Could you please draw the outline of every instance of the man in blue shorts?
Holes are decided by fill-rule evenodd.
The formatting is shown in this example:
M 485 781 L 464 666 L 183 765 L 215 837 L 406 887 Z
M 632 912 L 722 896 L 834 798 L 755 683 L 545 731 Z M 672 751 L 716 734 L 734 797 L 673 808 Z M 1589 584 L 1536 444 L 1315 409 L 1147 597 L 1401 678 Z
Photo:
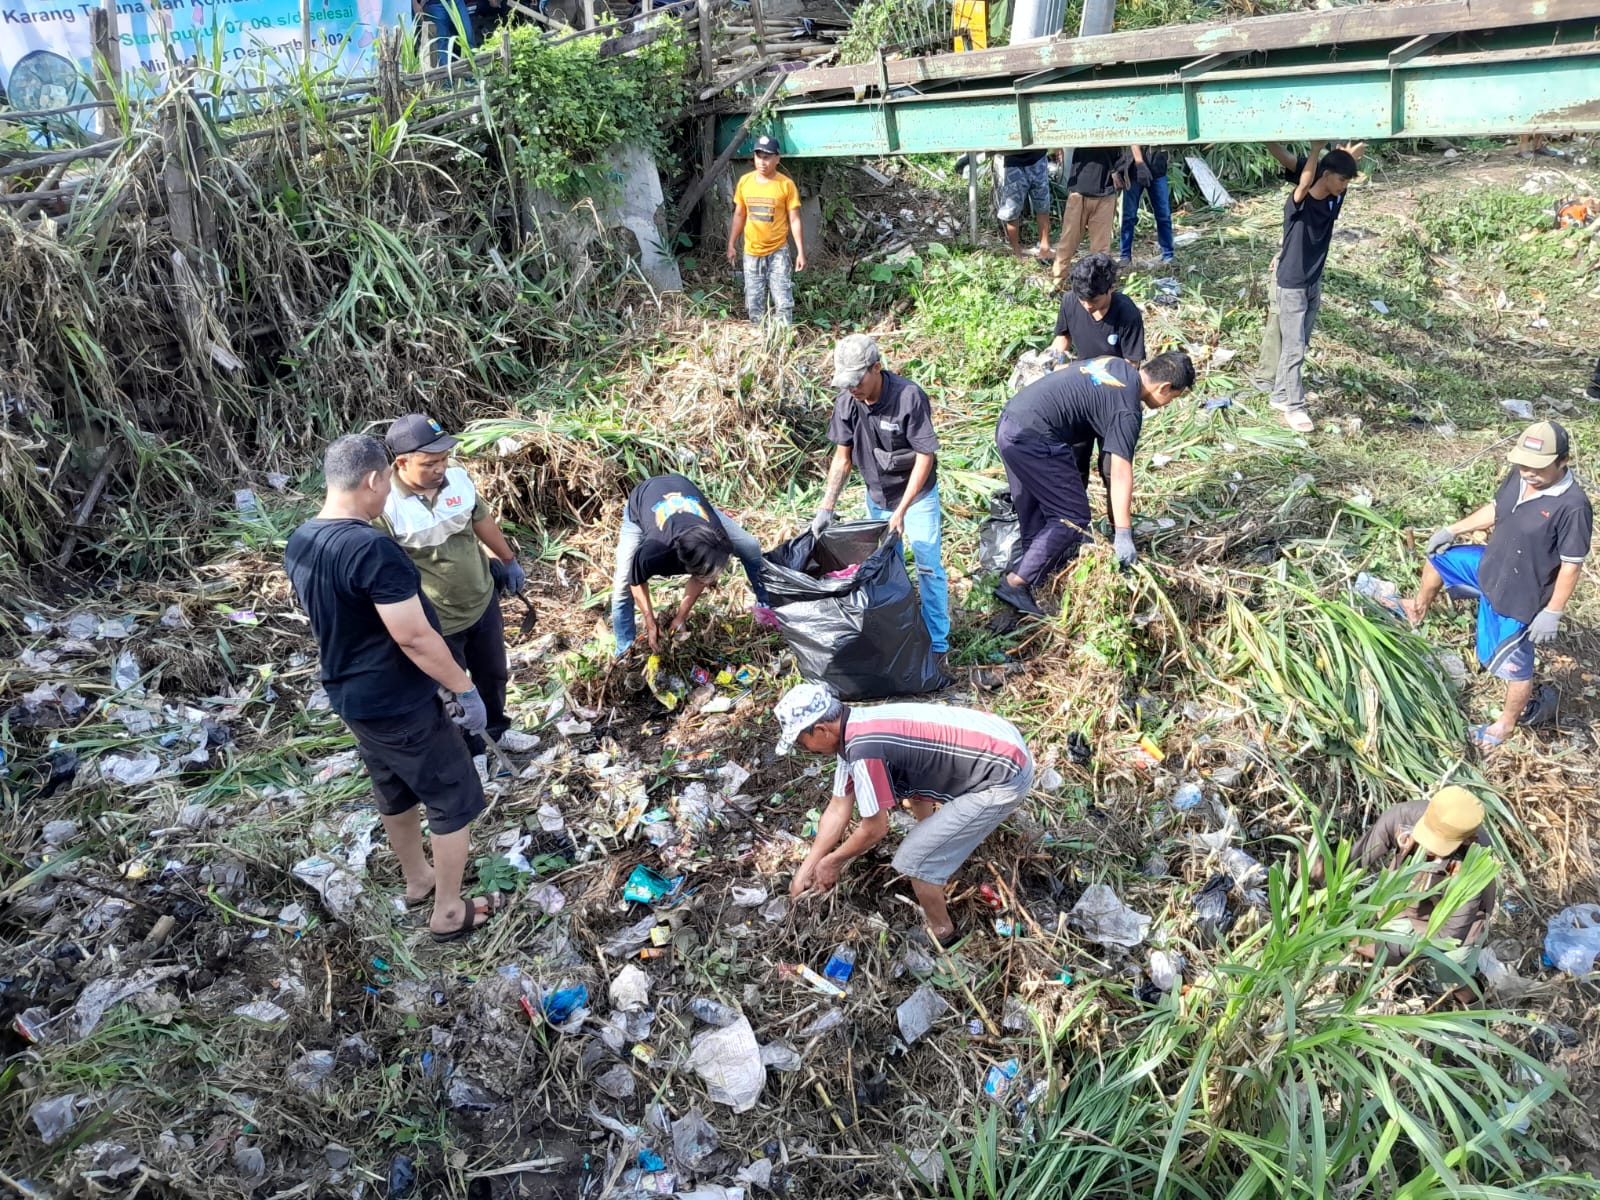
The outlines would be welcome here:
M 1052 260 L 1050 232 L 1051 194 L 1048 155 L 1046 150 L 1030 150 L 1003 155 L 1003 177 L 1001 197 L 997 214 L 1004 227 L 1011 252 L 1021 257 L 1034 257 L 1047 262 Z M 1031 251 L 1022 251 L 1020 244 L 1020 225 L 1025 205 L 1030 207 L 1038 226 L 1038 243 Z
M 1513 466 L 1491 501 L 1467 517 L 1434 533 L 1427 543 L 1428 558 L 1417 597 L 1401 602 L 1407 618 L 1419 626 L 1442 589 L 1448 588 L 1453 596 L 1478 599 L 1477 656 L 1486 669 L 1507 683 L 1506 701 L 1498 720 L 1472 729 L 1473 740 L 1483 749 L 1500 745 L 1514 730 L 1532 697 L 1535 647 L 1553 640 L 1592 543 L 1592 504 L 1569 469 L 1570 443 L 1566 429 L 1553 422 L 1538 422 L 1524 431 L 1506 457 Z M 1487 545 L 1452 545 L 1459 536 L 1492 530 Z

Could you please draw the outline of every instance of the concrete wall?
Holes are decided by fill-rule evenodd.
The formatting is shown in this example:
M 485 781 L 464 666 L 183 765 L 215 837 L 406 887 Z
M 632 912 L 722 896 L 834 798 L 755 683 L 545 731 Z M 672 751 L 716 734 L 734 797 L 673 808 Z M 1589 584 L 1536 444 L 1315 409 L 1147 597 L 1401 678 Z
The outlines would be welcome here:
M 601 237 L 624 239 L 628 252 L 634 253 L 645 277 L 657 291 L 681 291 L 683 282 L 677 264 L 662 244 L 666 228 L 664 195 L 655 161 L 643 147 L 633 144 L 615 148 L 607 158 L 613 193 L 597 200 L 593 206 L 571 205 L 543 193 L 535 193 L 533 200 L 542 227 L 554 248 L 577 274 L 587 269 L 588 248 Z

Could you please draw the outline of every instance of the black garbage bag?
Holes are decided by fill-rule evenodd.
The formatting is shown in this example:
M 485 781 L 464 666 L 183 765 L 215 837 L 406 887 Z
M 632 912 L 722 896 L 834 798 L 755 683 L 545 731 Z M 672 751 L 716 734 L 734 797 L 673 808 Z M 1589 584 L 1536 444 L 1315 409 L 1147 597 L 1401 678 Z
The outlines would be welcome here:
M 938 689 L 944 681 L 936 665 L 916 594 L 906 570 L 901 540 L 883 521 L 836 522 L 817 537 L 808 531 L 767 551 L 761 573 L 784 638 L 795 654 L 801 674 L 808 680 L 829 684 L 843 700 L 856 700 L 925 693 Z M 848 579 L 829 579 L 824 576 L 860 564 Z
M 1012 570 L 1021 556 L 1020 525 L 1010 492 L 1003 490 L 990 495 L 989 515 L 979 526 L 978 561 L 983 570 L 997 573 Z

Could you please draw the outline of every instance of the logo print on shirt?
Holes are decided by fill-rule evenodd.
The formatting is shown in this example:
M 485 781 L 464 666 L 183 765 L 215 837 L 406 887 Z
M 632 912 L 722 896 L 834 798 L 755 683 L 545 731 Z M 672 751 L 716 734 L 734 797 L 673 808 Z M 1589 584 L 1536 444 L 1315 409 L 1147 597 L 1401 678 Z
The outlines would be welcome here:
M 664 529 L 667 520 L 676 515 L 693 515 L 708 521 L 709 517 L 703 505 L 697 497 L 684 495 L 678 492 L 667 493 L 651 510 L 655 517 L 658 529 Z
M 453 508 L 458 507 L 462 504 L 463 500 L 462 496 L 453 495 L 445 497 L 444 503 L 446 508 Z
M 1089 376 L 1097 385 L 1124 388 L 1125 384 L 1109 372 L 1109 364 L 1115 360 L 1107 356 L 1083 362 L 1080 367 L 1080 373 Z

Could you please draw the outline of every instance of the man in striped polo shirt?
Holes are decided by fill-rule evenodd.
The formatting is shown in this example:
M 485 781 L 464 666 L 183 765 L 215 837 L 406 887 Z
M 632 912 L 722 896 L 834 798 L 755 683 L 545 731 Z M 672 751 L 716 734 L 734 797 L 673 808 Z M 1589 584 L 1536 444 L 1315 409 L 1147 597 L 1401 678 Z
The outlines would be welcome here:
M 792 881 L 791 896 L 825 892 L 837 883 L 845 865 L 883 840 L 889 829 L 888 812 L 905 799 L 917 821 L 893 859 L 894 868 L 909 878 L 933 934 L 944 947 L 955 941 L 955 928 L 945 901 L 945 884 L 977 847 L 1028 796 L 1035 770 L 1032 756 L 1015 727 L 993 714 L 954 706 L 925 703 L 895 703 L 859 708 L 844 706 L 823 684 L 803 683 L 789 690 L 775 707 L 780 726 L 779 754 L 797 745 L 806 752 L 837 755 L 832 799 L 821 817 L 813 846 Z M 846 838 L 853 810 L 859 820 Z

